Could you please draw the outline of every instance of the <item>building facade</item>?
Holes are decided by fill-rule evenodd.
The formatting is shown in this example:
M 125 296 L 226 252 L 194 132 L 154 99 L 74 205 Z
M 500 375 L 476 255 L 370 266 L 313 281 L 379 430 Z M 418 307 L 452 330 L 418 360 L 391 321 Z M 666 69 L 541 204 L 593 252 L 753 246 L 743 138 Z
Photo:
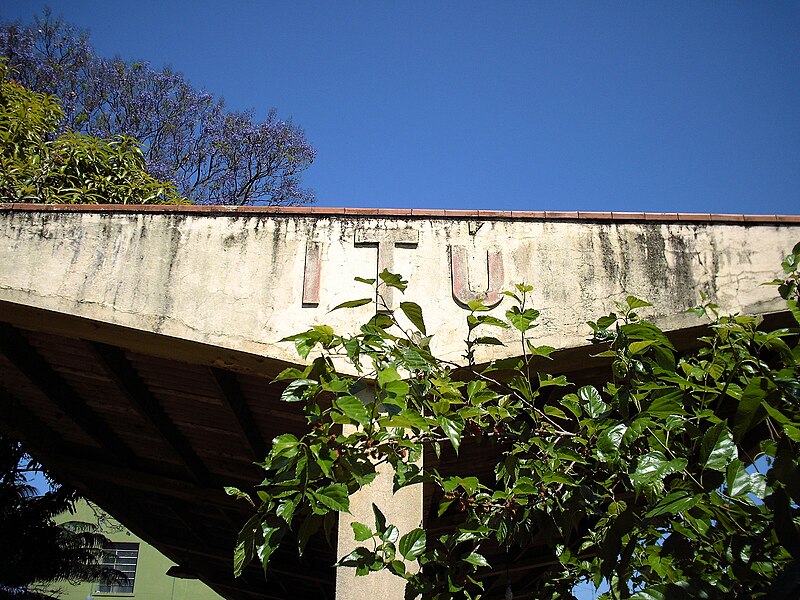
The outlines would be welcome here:
M 800 216 L 510 212 L 243 207 L 40 206 L 0 205 L 0 424 L 21 440 L 49 470 L 118 517 L 132 533 L 113 540 L 120 544 L 140 544 L 133 595 L 146 593 L 138 569 L 146 563 L 141 539 L 153 544 L 185 572 L 194 572 L 225 599 L 322 599 L 403 598 L 402 580 L 363 578 L 332 566 L 345 548 L 337 540 L 313 539 L 300 560 L 291 543 L 271 556 L 269 580 L 255 563 L 234 579 L 231 559 L 237 534 L 252 508 L 225 494 L 223 485 L 247 488 L 264 477 L 257 465 L 276 435 L 303 432 L 305 421 L 296 406 L 279 400 L 287 384 L 272 381 L 284 368 L 303 365 L 292 344 L 279 341 L 314 325 L 330 324 L 338 331 L 353 331 L 369 317 L 370 306 L 331 312 L 335 306 L 365 293 L 355 288 L 354 277 L 374 277 L 385 269 L 409 279 L 407 293 L 386 298 L 392 306 L 405 299 L 423 305 L 435 355 L 456 362 L 462 360 L 469 301 L 481 298 L 501 316 L 505 308 L 500 292 L 518 283 L 533 284 L 532 301 L 543 314 L 536 342 L 554 347 L 552 370 L 579 382 L 594 375 L 586 321 L 607 313 L 614 300 L 633 294 L 652 303 L 648 315 L 661 329 L 691 337 L 698 321 L 685 312 L 704 294 L 730 313 L 755 313 L 778 319 L 785 308 L 762 283 L 777 277 L 780 261 L 800 238 Z M 402 500 L 392 495 L 391 486 L 375 483 L 354 504 L 379 504 L 395 523 L 435 525 L 438 516 L 422 486 L 404 488 Z M 484 347 L 477 361 L 513 356 L 512 332 L 498 333 L 505 346 Z M 449 468 L 479 467 L 486 458 L 464 447 Z M 119 563 L 132 560 L 133 546 L 118 546 Z M 71 597 L 110 594 L 90 587 Z M 183 582 L 170 580 L 166 588 L 182 591 Z M 342 519 L 339 530 L 351 535 L 348 519 Z M 167 571 L 166 561 L 152 571 Z
M 101 533 L 110 540 L 104 551 L 103 564 L 124 573 L 128 579 L 117 582 L 103 581 L 84 582 L 77 584 L 63 583 L 53 586 L 60 600 L 112 599 L 117 598 L 151 600 L 221 600 L 220 596 L 197 579 L 170 576 L 166 573 L 177 566 L 152 546 L 134 534 L 100 508 L 82 500 L 76 507 L 76 513 L 63 515 L 64 520 L 99 524 Z

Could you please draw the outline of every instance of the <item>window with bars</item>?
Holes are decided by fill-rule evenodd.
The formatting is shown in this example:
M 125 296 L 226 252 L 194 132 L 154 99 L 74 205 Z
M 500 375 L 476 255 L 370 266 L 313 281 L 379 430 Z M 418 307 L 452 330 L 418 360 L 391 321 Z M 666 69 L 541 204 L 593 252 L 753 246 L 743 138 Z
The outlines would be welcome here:
M 139 548 L 139 543 L 111 542 L 104 547 L 103 554 L 103 566 L 113 569 L 125 575 L 125 578 L 111 579 L 99 582 L 98 592 L 105 593 L 133 593 Z

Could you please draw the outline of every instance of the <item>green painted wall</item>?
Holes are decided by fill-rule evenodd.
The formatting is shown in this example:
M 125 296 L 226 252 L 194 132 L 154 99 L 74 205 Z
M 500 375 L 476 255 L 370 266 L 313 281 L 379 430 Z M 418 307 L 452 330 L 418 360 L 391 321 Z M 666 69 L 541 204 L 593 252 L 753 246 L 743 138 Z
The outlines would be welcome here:
M 113 542 L 138 542 L 140 545 L 133 594 L 98 592 L 98 583 L 94 582 L 75 585 L 64 583 L 52 586 L 60 592 L 59 600 L 86 600 L 90 598 L 102 599 L 107 598 L 135 598 L 143 600 L 221 600 L 221 597 L 200 581 L 194 580 L 177 579 L 166 575 L 166 571 L 175 564 L 149 545 L 123 527 L 109 516 L 103 527 L 103 534 Z M 70 521 L 97 522 L 97 515 L 100 511 L 91 507 L 85 502 L 78 503 L 76 515 L 64 514 L 61 520 Z

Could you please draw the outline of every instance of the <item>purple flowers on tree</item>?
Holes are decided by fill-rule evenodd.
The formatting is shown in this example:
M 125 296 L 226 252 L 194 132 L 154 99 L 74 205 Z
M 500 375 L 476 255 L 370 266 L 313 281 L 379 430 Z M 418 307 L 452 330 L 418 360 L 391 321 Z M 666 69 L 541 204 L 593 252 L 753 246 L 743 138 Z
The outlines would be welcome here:
M 8 56 L 12 77 L 28 88 L 59 97 L 64 110 L 63 128 L 104 138 L 120 135 L 132 136 L 144 145 L 148 173 L 158 179 L 175 182 L 179 192 L 194 202 L 202 204 L 235 204 L 299 205 L 314 202 L 314 191 L 301 187 L 300 175 L 314 160 L 316 153 L 302 130 L 290 122 L 279 119 L 274 108 L 265 122 L 256 122 L 251 112 L 226 112 L 223 101 L 204 91 L 193 88 L 182 75 L 167 68 L 156 70 L 148 63 L 97 57 L 86 34 L 46 12 L 31 26 L 0 24 L 0 56 Z

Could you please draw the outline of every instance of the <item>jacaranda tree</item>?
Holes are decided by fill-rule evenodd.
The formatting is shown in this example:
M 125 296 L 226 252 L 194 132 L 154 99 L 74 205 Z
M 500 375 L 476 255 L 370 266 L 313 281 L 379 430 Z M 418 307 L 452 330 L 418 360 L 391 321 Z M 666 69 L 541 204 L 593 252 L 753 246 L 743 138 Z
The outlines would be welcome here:
M 3 202 L 70 203 L 121 203 L 126 204 L 187 202 L 175 191 L 173 184 L 159 181 L 145 171 L 143 152 L 134 138 L 123 136 L 107 139 L 72 132 L 56 133 L 63 113 L 56 98 L 29 90 L 12 79 L 4 59 L 0 58 L 0 196 Z
M 56 133 L 63 114 L 55 97 L 29 90 L 10 78 L 6 62 L 0 58 L 0 196 L 3 202 L 14 201 L 58 203 L 152 203 L 185 202 L 170 183 L 160 182 L 145 171 L 143 155 L 137 141 L 127 137 L 104 139 L 77 133 Z M 40 494 L 26 481 L 31 461 L 20 444 L 0 433 L 0 598 L 38 599 L 52 597 L 43 593 L 57 583 L 96 580 L 101 577 L 119 581 L 121 575 L 102 566 L 102 546 L 105 540 L 94 525 L 72 521 L 57 523 L 55 518 L 73 509 L 77 496 L 74 490 L 60 486 Z
M 436 534 L 421 528 L 401 532 L 374 506 L 375 522 L 352 522 L 353 535 L 362 545 L 338 561 L 364 575 L 385 569 L 406 581 L 406 597 L 477 598 L 482 594 L 482 575 L 491 569 L 486 550 L 508 548 L 514 555 L 536 543 L 539 568 L 533 569 L 526 593 L 535 598 L 570 598 L 577 583 L 589 582 L 608 590 L 604 597 L 649 600 L 672 598 L 796 598 L 800 589 L 800 362 L 799 327 L 765 331 L 760 316 L 724 315 L 706 300 L 694 311 L 708 323 L 705 334 L 681 352 L 658 326 L 644 318 L 650 304 L 630 295 L 614 311 L 588 324 L 601 364 L 607 364 L 606 384 L 573 386 L 567 378 L 540 367 L 555 349 L 536 344 L 533 334 L 540 312 L 529 306 L 530 286 L 518 285 L 506 295 L 511 304 L 503 318 L 490 314 L 481 302 L 471 303 L 465 354 L 468 370 L 432 355 L 429 330 L 420 305 L 403 301 L 396 312 L 383 305 L 354 335 L 341 335 L 326 325 L 289 337 L 309 366 L 285 370 L 278 379 L 290 381 L 281 399 L 298 404 L 308 418 L 307 434 L 277 436 L 263 464 L 265 479 L 252 490 L 227 490 L 253 505 L 253 515 L 240 533 L 234 556 L 235 573 L 256 558 L 268 574 L 270 556 L 285 536 L 296 540 L 301 554 L 311 536 L 347 518 L 351 495 L 374 480 L 378 463 L 392 465 L 395 489 L 425 482 L 439 501 Z M 497 456 L 493 477 L 478 478 L 468 471 L 447 474 L 419 467 L 424 450 L 440 453 L 447 444 L 455 450 L 473 443 L 483 443 L 485 456 Z M 800 325 L 800 243 L 783 263 L 784 276 L 774 281 L 794 320 Z M 476 346 L 503 344 L 490 330 L 516 331 L 520 358 L 475 366 L 473 357 Z M 406 281 L 384 270 L 378 280 L 360 280 L 381 290 L 391 287 L 404 292 Z M 363 306 L 375 301 L 374 291 L 336 308 Z M 334 364 L 348 360 L 355 375 L 343 375 Z M 372 402 L 356 392 L 366 386 L 372 389 Z
M 180 74 L 168 68 L 156 69 L 147 63 L 98 56 L 90 43 L 88 35 L 46 12 L 30 26 L 8 23 L 0 24 L 0 56 L 6 56 L 15 80 L 30 89 L 57 97 L 63 108 L 59 125 L 68 130 L 102 138 L 125 136 L 138 140 L 144 147 L 147 172 L 156 178 L 174 183 L 179 193 L 193 202 L 203 204 L 247 204 L 296 205 L 314 202 L 314 192 L 301 186 L 301 175 L 314 160 L 316 152 L 300 129 L 289 121 L 279 119 L 274 108 L 263 122 L 255 121 L 252 112 L 226 111 L 223 100 L 195 88 Z

